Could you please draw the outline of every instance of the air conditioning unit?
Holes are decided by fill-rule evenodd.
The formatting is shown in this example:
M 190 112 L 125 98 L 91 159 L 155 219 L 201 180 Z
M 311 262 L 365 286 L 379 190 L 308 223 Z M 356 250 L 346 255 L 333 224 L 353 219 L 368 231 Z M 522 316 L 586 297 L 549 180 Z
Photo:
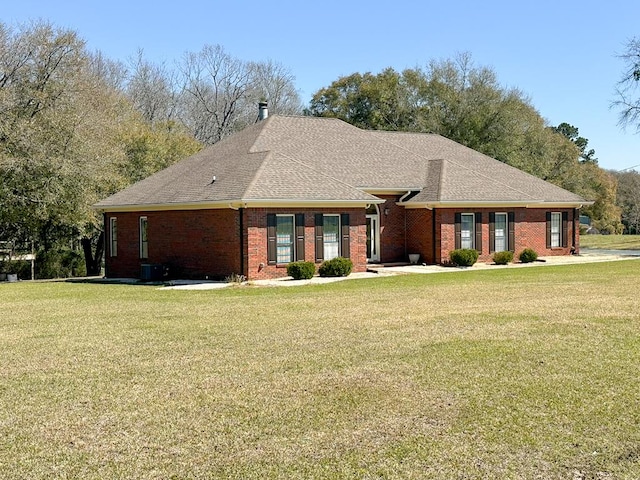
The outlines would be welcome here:
M 140 280 L 145 281 L 158 281 L 163 279 L 163 266 L 160 264 L 141 264 Z

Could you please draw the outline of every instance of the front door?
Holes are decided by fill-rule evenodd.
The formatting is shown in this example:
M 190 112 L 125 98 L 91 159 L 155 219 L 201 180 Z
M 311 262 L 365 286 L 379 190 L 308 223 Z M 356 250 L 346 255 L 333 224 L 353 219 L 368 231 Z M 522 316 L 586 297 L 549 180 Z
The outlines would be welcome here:
M 377 262 L 380 260 L 379 249 L 379 214 L 366 214 L 367 254 L 367 262 Z

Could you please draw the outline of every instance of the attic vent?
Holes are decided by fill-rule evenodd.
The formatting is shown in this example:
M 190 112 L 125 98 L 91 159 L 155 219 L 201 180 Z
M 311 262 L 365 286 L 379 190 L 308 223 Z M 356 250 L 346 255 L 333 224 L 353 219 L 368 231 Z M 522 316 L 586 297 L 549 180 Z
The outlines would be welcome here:
M 266 101 L 262 101 L 258 103 L 259 109 L 258 117 L 257 121 L 261 121 L 267 119 L 268 117 L 268 105 Z

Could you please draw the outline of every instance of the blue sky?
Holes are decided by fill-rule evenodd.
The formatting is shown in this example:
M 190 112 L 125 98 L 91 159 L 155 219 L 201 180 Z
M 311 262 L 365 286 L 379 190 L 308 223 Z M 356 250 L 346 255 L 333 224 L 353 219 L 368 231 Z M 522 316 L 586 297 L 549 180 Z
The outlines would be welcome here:
M 10 25 L 41 19 L 75 30 L 86 40 L 90 50 L 100 50 L 110 58 L 125 61 L 141 48 L 152 61 L 172 63 L 188 51 L 198 51 L 206 44 L 221 44 L 229 54 L 244 60 L 275 60 L 291 70 L 305 105 L 314 92 L 342 76 L 357 72 L 378 72 L 387 67 L 399 70 L 425 65 L 431 60 L 452 58 L 460 52 L 469 52 L 477 66 L 487 66 L 494 69 L 502 85 L 521 89 L 550 124 L 569 123 L 579 128 L 580 134 L 588 139 L 603 168 L 620 170 L 640 164 L 640 136 L 631 128 L 625 132 L 617 125 L 618 112 L 609 108 L 624 64 L 617 56 L 631 37 L 640 36 L 640 3 L 634 0 L 599 2 L 538 0 L 534 2 L 460 0 L 456 2 L 401 0 L 339 1 L 307 2 L 303 0 L 266 2 L 250 1 L 184 0 L 180 1 L 120 0 L 99 1 L 85 0 L 22 0 L 6 3 L 0 10 L 0 21 Z

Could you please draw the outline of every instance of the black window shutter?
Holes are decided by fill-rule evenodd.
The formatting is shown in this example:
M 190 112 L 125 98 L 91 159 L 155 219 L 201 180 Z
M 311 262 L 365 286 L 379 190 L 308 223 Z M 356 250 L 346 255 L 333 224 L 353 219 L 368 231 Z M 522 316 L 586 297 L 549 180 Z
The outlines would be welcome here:
M 493 253 L 495 250 L 495 212 L 490 212 L 489 215 L 489 253 Z
M 513 252 L 515 252 L 515 212 L 508 212 L 508 249 Z
M 568 243 L 568 212 L 564 211 L 566 212 L 562 212 L 562 245 L 563 247 L 567 247 Z
M 575 224 L 576 219 L 580 220 L 579 219 L 579 209 L 573 209 L 572 226 L 572 247 L 575 247 L 577 243 L 577 233 L 578 235 L 580 230 L 576 231 Z
M 305 217 L 303 213 L 295 215 L 296 246 L 296 260 L 301 261 L 305 261 Z
M 461 247 L 461 213 L 455 213 L 455 249 L 460 249 Z
M 482 252 L 482 212 L 475 212 L 475 248 L 478 252 Z
M 268 264 L 276 264 L 276 214 L 267 214 L 267 256 Z
M 315 258 L 316 262 L 322 262 L 324 257 L 323 256 L 324 245 L 323 232 L 323 214 L 315 214 Z
M 546 248 L 551 248 L 551 212 L 547 211 L 549 212 L 546 212 Z
M 341 256 L 345 258 L 350 258 L 350 219 L 349 214 L 341 214 Z

